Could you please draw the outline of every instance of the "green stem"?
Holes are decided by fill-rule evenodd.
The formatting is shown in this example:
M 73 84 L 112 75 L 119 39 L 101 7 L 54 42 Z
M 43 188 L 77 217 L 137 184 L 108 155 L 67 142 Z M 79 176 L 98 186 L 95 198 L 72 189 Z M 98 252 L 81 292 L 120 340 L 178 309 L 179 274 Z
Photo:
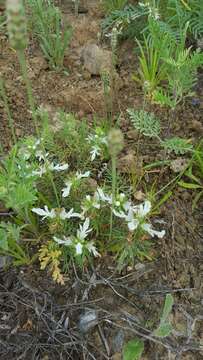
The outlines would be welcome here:
M 2 97 L 4 103 L 5 109 L 6 110 L 9 123 L 9 126 L 11 130 L 13 141 L 14 145 L 16 142 L 16 138 L 14 124 L 10 109 L 9 107 L 8 100 L 4 85 L 3 79 L 0 76 L 0 93 Z
M 17 53 L 19 61 L 21 68 L 23 79 L 25 83 L 26 87 L 27 94 L 29 106 L 31 111 L 37 135 L 39 136 L 39 130 L 37 122 L 36 108 L 33 94 L 32 89 L 32 88 L 28 75 L 26 62 L 25 55 L 23 51 L 17 51 Z
M 37 120 L 36 109 L 32 88 L 28 75 L 26 62 L 25 55 L 23 51 L 19 51 L 17 52 L 19 61 L 21 68 L 23 79 L 25 83 L 27 92 L 28 100 L 28 101 L 32 115 L 37 135 L 40 138 L 39 128 L 38 127 Z M 59 197 L 58 196 L 56 188 L 51 171 L 49 169 L 48 171 L 49 177 L 53 188 L 57 203 L 57 206 L 60 207 Z M 42 144 L 43 148 L 44 153 L 45 151 L 44 146 Z
M 110 218 L 110 231 L 109 238 L 110 242 L 112 238 L 113 220 L 113 210 L 115 201 L 116 191 L 117 174 L 116 167 L 116 156 L 114 155 L 112 155 L 112 206 Z

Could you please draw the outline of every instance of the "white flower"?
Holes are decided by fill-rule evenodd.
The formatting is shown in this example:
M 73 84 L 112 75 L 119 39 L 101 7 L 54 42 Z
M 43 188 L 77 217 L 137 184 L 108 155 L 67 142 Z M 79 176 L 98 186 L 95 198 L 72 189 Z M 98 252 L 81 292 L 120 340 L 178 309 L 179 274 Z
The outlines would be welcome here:
M 93 229 L 89 229 L 89 225 L 90 221 L 89 218 L 86 218 L 83 224 L 84 225 L 79 225 L 79 230 L 77 230 L 77 238 L 81 240 L 84 240 L 92 230 Z
M 94 247 L 93 242 L 88 242 L 90 243 L 87 243 L 86 247 L 90 253 L 91 253 L 96 257 L 101 257 L 101 256 L 98 251 L 97 252 L 95 245 Z
M 103 188 L 97 188 L 97 191 L 96 192 L 100 201 L 107 202 L 108 202 L 110 205 L 112 201 L 112 197 L 104 194 L 103 190 L 101 189 Z
M 83 213 L 82 211 L 83 216 L 85 213 L 93 208 L 96 209 L 100 209 L 101 206 L 100 203 L 99 199 L 96 193 L 95 192 L 94 196 L 91 197 L 90 195 L 86 195 L 85 199 L 83 200 L 82 207 Z
M 76 217 L 77 218 L 81 218 L 81 214 L 77 213 L 75 213 L 73 207 L 70 211 L 69 209 L 69 212 L 65 212 L 67 211 L 63 208 L 60 213 L 59 216 L 62 220 L 68 219 Z
M 134 211 L 137 215 L 138 217 L 142 218 L 146 217 L 147 213 L 148 215 L 151 209 L 151 202 L 147 200 L 144 203 L 134 207 Z
M 132 231 L 136 230 L 139 224 L 139 223 L 138 219 L 135 218 L 133 208 L 131 207 L 128 212 L 128 214 L 127 214 L 125 219 L 127 222 L 128 227 L 130 231 Z
M 86 178 L 90 175 L 90 171 L 86 171 L 85 173 L 80 173 L 82 172 L 77 171 L 75 175 L 76 176 L 73 176 L 71 180 L 65 182 L 65 186 L 66 185 L 62 190 L 62 197 L 68 197 L 70 193 L 71 187 L 78 183 L 82 178 Z
M 38 170 L 33 170 L 31 174 L 33 176 L 37 176 L 42 177 L 42 175 L 44 175 L 47 171 L 46 167 L 44 166 L 40 166 Z
M 83 249 L 83 243 L 82 245 L 79 241 L 78 243 L 76 243 L 75 247 L 76 251 L 76 255 L 82 255 Z
M 157 236 L 159 238 L 163 238 L 165 235 L 165 230 L 159 231 L 157 231 L 153 229 L 152 228 L 151 224 L 147 223 L 146 223 L 142 224 L 143 231 L 144 230 L 149 233 L 152 237 Z
M 91 161 L 94 161 L 97 156 L 101 156 L 100 155 L 101 150 L 99 146 L 95 145 L 96 146 L 93 146 L 90 152 L 91 156 Z
M 72 181 L 69 181 L 65 182 L 66 188 L 65 186 L 62 190 L 62 197 L 68 197 L 69 196 L 72 185 Z
M 52 219 L 56 217 L 56 213 L 54 209 L 53 208 L 50 212 L 47 206 L 45 204 L 44 209 L 40 208 L 33 208 L 32 211 L 33 212 L 43 217 L 43 221 L 46 218 L 50 218 Z
M 90 176 L 90 171 L 86 171 L 85 173 L 82 173 L 78 171 L 76 173 L 76 179 L 79 180 L 83 178 L 86 178 Z
M 39 150 L 37 152 L 36 150 L 35 156 L 39 161 L 44 160 L 48 157 L 49 153 L 44 153 L 43 151 Z
M 49 165 L 49 169 L 52 171 L 56 171 L 58 172 L 63 171 L 68 169 L 69 165 L 67 164 L 58 164 L 50 163 Z
M 63 239 L 60 239 L 54 236 L 53 238 L 55 242 L 59 243 L 57 244 L 61 244 L 67 246 L 73 245 L 71 244 L 73 243 L 71 238 L 69 237 L 67 237 L 63 236 Z

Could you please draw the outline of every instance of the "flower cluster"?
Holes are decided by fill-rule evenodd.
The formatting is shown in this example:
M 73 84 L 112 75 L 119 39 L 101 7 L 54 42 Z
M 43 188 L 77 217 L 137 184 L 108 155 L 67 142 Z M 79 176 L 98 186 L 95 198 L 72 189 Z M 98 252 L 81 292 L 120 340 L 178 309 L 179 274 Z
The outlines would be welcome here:
M 107 139 L 106 135 L 104 131 L 101 127 L 97 127 L 95 130 L 95 134 L 93 135 L 89 135 L 87 139 L 88 142 L 91 146 L 91 152 L 90 150 L 91 157 L 91 161 L 94 161 L 97 156 L 101 156 L 103 152 L 104 149 L 107 148 Z
M 66 211 L 64 208 L 60 209 L 53 209 L 49 210 L 47 206 L 45 204 L 44 209 L 40 208 L 33 208 L 32 211 L 33 212 L 40 216 L 42 216 L 42 220 L 49 218 L 51 219 L 58 218 L 62 220 L 64 220 L 72 218 L 81 218 L 81 216 L 79 213 L 75 213 L 73 208 L 67 212 Z
M 54 237 L 54 241 L 58 243 L 60 245 L 62 245 L 70 247 L 74 250 L 76 256 L 81 256 L 86 249 L 91 255 L 92 253 L 94 257 L 100 256 L 100 255 L 96 249 L 96 248 L 93 243 L 93 241 L 88 242 L 86 239 L 89 234 L 89 233 L 93 230 L 89 228 L 90 222 L 89 218 L 86 218 L 83 224 L 79 225 L 79 229 L 77 231 L 76 236 L 67 237 L 65 236 L 64 235 L 62 239 L 55 236 Z
M 151 208 L 151 202 L 147 200 L 143 203 L 139 205 L 133 205 L 130 200 L 129 201 L 124 193 L 117 194 L 115 200 L 113 201 L 112 195 L 108 195 L 104 193 L 104 191 L 100 188 L 98 188 L 93 197 L 88 196 L 87 195 L 82 207 L 83 211 L 83 216 L 87 212 L 92 208 L 99 209 L 102 207 L 101 203 L 109 205 L 112 209 L 114 215 L 119 218 L 124 219 L 127 224 L 129 230 L 132 232 L 138 229 L 142 229 L 142 231 L 146 232 L 152 237 L 156 236 L 162 239 L 165 234 L 165 230 L 159 231 L 153 229 L 151 224 L 145 221 L 150 214 Z
M 145 3 L 140 2 L 138 3 L 140 7 L 145 8 L 147 8 L 149 12 L 149 16 L 155 19 L 155 20 L 159 20 L 160 19 L 159 10 L 159 9 L 154 6 L 152 8 L 149 2 Z
M 24 143 L 19 150 L 18 153 L 19 158 L 26 162 L 27 173 L 26 175 L 27 177 L 31 177 L 35 176 L 37 177 L 41 177 L 49 171 L 54 171 L 58 172 L 67 170 L 69 167 L 68 163 L 60 164 L 55 162 L 48 159 L 49 155 L 49 153 L 45 151 L 45 150 L 42 145 L 43 141 L 43 138 L 37 139 L 32 138 L 28 140 L 28 144 Z
M 80 173 L 82 172 L 77 171 L 75 175 L 70 178 L 71 179 L 65 182 L 65 186 L 62 190 L 62 196 L 64 197 L 68 197 L 70 193 L 71 188 L 78 188 L 80 185 L 81 179 L 86 178 L 90 176 L 90 171 L 86 171 L 85 173 Z

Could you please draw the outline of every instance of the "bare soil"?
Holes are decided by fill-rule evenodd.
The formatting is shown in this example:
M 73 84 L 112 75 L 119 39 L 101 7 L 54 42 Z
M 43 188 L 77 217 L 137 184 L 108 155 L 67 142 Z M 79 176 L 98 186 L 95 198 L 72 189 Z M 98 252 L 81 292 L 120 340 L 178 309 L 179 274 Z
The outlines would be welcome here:
M 8 268 L 0 270 L 0 360 L 8 360 L 97 359 L 107 359 L 118 360 L 122 358 L 121 351 L 123 344 L 128 340 L 140 335 L 145 339 L 145 352 L 142 359 L 147 360 L 167 359 L 170 352 L 170 359 L 201 360 L 203 356 L 200 346 L 203 341 L 202 285 L 201 278 L 203 268 L 202 259 L 202 230 L 201 226 L 203 203 L 199 203 L 198 209 L 192 212 L 193 192 L 176 188 L 170 200 L 162 207 L 161 216 L 166 223 L 167 235 L 163 240 L 157 240 L 153 250 L 155 260 L 138 264 L 132 269 L 127 269 L 121 275 L 115 272 L 114 259 L 109 255 L 83 274 L 78 273 L 74 268 L 68 273 L 64 287 L 55 285 L 48 274 L 39 270 L 38 265 L 19 269 Z M 105 109 L 102 82 L 99 76 L 92 76 L 84 70 L 80 59 L 82 47 L 88 43 L 96 43 L 108 50 L 108 42 L 98 38 L 102 16 L 98 0 L 92 0 L 85 3 L 83 12 L 76 17 L 70 6 L 70 2 L 64 1 L 59 2 L 65 18 L 73 27 L 73 38 L 64 62 L 69 74 L 59 73 L 50 70 L 36 43 L 32 40 L 26 54 L 27 62 L 37 104 L 45 106 L 53 116 L 59 107 L 74 114 L 80 119 L 87 118 L 91 124 L 93 118 L 105 118 Z M 121 127 L 125 135 L 125 147 L 122 156 L 137 152 L 137 138 L 127 117 L 126 111 L 127 107 L 141 108 L 143 103 L 142 91 L 132 79 L 132 73 L 136 71 L 137 60 L 133 50 L 134 42 L 128 40 L 122 42 L 119 48 L 118 78 L 119 78 L 114 108 L 114 118 L 119 112 Z M 10 48 L 6 34 L 0 33 L 0 71 L 5 81 L 7 94 L 14 119 L 17 134 L 19 138 L 34 131 L 26 99 L 26 94 L 15 51 Z M 203 74 L 199 74 L 199 80 L 196 90 L 195 102 L 190 99 L 173 113 L 165 109 L 147 104 L 147 109 L 154 112 L 161 120 L 163 136 L 181 136 L 191 140 L 195 144 L 203 135 Z M 176 302 L 170 318 L 176 331 L 171 337 L 154 342 L 150 337 L 150 330 L 157 326 L 166 293 L 172 293 Z M 158 145 L 140 138 L 141 163 L 146 164 L 163 158 Z M 174 175 L 168 167 L 161 170 L 157 168 L 145 174 L 146 185 L 150 186 L 155 180 L 158 188 L 164 186 Z M 0 141 L 5 152 L 9 151 L 11 144 L 11 136 L 3 103 L 0 99 Z M 81 317 L 88 311 L 96 312 L 96 325 L 86 333 L 81 332 Z M 139 191 L 145 190 L 140 186 Z

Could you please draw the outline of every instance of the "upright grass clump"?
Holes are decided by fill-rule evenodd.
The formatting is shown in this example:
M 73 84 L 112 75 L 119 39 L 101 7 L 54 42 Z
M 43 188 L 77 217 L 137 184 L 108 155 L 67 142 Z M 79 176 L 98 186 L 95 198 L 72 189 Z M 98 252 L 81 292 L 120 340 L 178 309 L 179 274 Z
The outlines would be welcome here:
M 47 1 L 41 0 L 29 0 L 28 3 L 31 10 L 32 18 L 32 28 L 35 36 L 41 48 L 43 53 L 49 64 L 50 68 L 59 71 L 63 69 L 63 64 L 64 60 L 65 52 L 69 44 L 72 32 L 70 26 L 67 25 L 63 27 L 62 24 L 62 14 L 59 8 L 55 6 L 52 0 Z
M 14 50 L 16 51 L 21 68 L 21 70 L 24 82 L 25 82 L 28 99 L 28 101 L 32 115 L 35 127 L 36 133 L 40 139 L 38 124 L 37 123 L 37 115 L 35 103 L 31 84 L 29 79 L 28 74 L 25 56 L 24 52 L 28 42 L 27 33 L 26 19 L 24 10 L 23 1 L 21 0 L 7 0 L 7 24 L 10 43 Z M 59 205 L 59 200 L 56 188 L 53 177 L 49 170 L 49 175 L 50 179 L 56 198 L 58 207 Z M 42 142 L 42 151 L 45 153 L 44 147 Z
M 34 122 L 37 134 L 38 132 L 37 119 L 35 109 L 34 97 L 33 97 L 31 85 L 29 80 L 24 52 L 28 42 L 27 34 L 27 30 L 26 19 L 22 0 L 7 0 L 6 4 L 7 8 L 7 26 L 10 43 L 11 47 L 16 51 L 21 68 L 23 79 L 25 83 L 30 109 L 32 113 L 32 117 Z
M 121 130 L 117 129 L 113 129 L 109 132 L 108 137 L 108 142 L 109 152 L 111 156 L 112 168 L 112 209 L 114 208 L 114 205 L 116 196 L 117 176 L 117 160 L 118 154 L 122 151 L 124 144 L 124 139 Z M 111 210 L 110 225 L 110 229 L 109 238 L 111 241 L 112 236 L 113 218 L 113 210 L 112 210 Z

